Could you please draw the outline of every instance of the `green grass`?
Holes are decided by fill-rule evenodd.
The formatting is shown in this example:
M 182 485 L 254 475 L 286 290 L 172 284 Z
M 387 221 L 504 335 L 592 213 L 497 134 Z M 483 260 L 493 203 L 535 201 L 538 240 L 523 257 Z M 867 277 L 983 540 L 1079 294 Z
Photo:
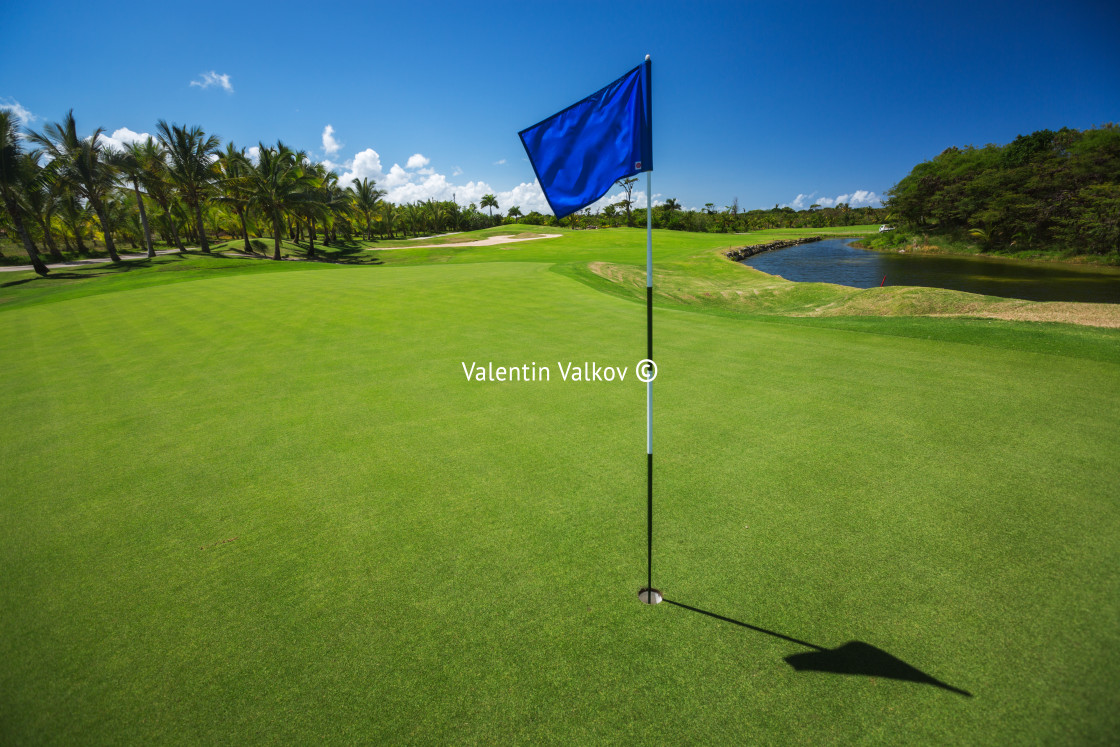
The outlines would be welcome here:
M 579 268 L 591 261 L 641 266 L 644 234 L 620 229 L 500 247 L 375 252 L 385 264 L 363 267 L 192 256 L 129 270 L 102 268 L 84 279 L 33 280 L 15 272 L 0 291 L 0 568 L 0 742 L 333 742 L 1112 743 L 1120 731 L 1120 508 L 1117 504 L 1120 370 L 1114 331 L 951 318 L 799 318 L 662 297 L 655 315 L 656 583 L 671 600 L 829 649 L 861 640 L 972 696 L 887 677 L 794 671 L 783 658 L 807 650 L 796 643 L 668 604 L 648 608 L 635 600 L 645 576 L 644 387 L 632 380 L 632 366 L 645 355 L 644 311 L 625 288 L 609 288 Z M 738 237 L 657 234 L 658 269 L 719 283 L 744 270 L 712 254 Z M 461 361 L 549 365 L 549 383 L 491 384 L 465 381 Z M 559 382 L 557 360 L 630 366 L 622 385 Z

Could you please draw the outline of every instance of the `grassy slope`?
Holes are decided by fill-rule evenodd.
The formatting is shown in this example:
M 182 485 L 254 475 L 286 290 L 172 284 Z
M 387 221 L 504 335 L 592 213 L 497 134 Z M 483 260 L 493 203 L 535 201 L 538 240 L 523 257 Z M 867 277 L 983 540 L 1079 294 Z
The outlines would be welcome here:
M 577 360 L 630 366 L 645 354 L 640 306 L 549 270 L 558 262 L 641 262 L 629 232 L 597 236 L 474 250 L 405 250 L 378 268 L 240 261 L 238 275 L 194 267 L 201 282 L 156 286 L 155 269 L 96 278 L 66 299 L 33 296 L 40 280 L 4 290 L 26 294 L 0 314 L 0 459 L 0 562 L 7 580 L 0 588 L 0 735 L 6 741 L 143 740 L 626 741 L 1108 742 L 1118 731 L 1120 509 L 1116 505 L 1120 372 L 1109 331 L 1038 325 L 921 320 L 745 318 L 717 308 L 708 314 L 657 311 L 657 582 L 671 599 L 825 647 L 864 640 L 976 697 L 889 679 L 794 672 L 782 659 L 804 647 L 668 605 L 647 609 L 633 599 L 644 576 L 643 387 L 634 383 L 484 385 L 464 381 L 460 361 L 547 362 Z M 658 261 L 688 263 L 697 246 L 665 240 Z

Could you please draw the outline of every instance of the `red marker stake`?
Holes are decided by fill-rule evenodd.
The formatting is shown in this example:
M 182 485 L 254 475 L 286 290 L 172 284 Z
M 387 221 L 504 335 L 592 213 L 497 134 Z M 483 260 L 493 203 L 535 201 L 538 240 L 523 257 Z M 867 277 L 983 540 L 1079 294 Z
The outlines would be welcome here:
M 885 280 L 886 276 L 884 276 L 882 282 L 881 281 L 881 286 L 882 288 L 885 284 Z

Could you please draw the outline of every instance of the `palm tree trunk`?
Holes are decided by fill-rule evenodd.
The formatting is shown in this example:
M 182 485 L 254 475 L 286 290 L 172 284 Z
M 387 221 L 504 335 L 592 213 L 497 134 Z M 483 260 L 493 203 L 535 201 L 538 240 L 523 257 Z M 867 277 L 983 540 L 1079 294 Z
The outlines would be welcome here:
M 134 178 L 134 189 L 138 205 L 145 236 L 147 255 L 148 258 L 154 258 L 155 254 L 153 242 L 144 204 L 139 189 L 138 180 Z
M 91 196 L 90 201 L 93 206 L 104 234 L 106 249 L 112 262 L 116 263 L 121 261 L 119 256 L 116 251 L 109 224 L 105 217 L 102 203 L 99 198 L 94 198 Z
M 314 218 L 311 218 L 309 225 L 309 245 L 308 258 L 313 260 L 315 253 L 315 238 L 316 230 Z
M 27 231 L 18 208 L 13 200 L 6 197 L 4 201 L 7 210 L 21 237 L 25 250 L 28 255 L 34 270 L 39 276 L 45 276 L 49 273 L 49 269 L 41 259 Z
M 52 260 L 56 262 L 62 262 L 66 260 L 61 253 L 53 237 L 50 227 L 50 218 L 45 218 L 42 222 L 42 226 L 44 233 L 45 240 L 48 249 L 48 253 Z
M 178 229 L 174 219 L 170 211 L 170 205 L 166 202 L 160 202 L 160 206 L 165 220 L 170 229 L 171 236 L 174 244 L 181 254 L 186 251 L 185 247 L 179 235 Z
M 273 260 L 278 261 L 282 260 L 281 253 L 281 220 L 279 214 L 273 216 L 274 230 L 274 255 Z
M 186 249 L 180 237 L 175 221 L 170 212 L 165 211 L 165 215 L 170 229 L 173 241 L 178 250 L 182 253 L 186 251 Z
M 200 202 L 197 202 L 193 205 L 195 214 L 201 250 L 205 254 L 211 253 L 210 246 L 206 234 L 201 211 Z
M 238 205 L 235 209 L 239 218 L 244 242 L 245 252 L 248 253 L 252 253 L 252 249 L 249 240 L 245 215 L 245 211 Z

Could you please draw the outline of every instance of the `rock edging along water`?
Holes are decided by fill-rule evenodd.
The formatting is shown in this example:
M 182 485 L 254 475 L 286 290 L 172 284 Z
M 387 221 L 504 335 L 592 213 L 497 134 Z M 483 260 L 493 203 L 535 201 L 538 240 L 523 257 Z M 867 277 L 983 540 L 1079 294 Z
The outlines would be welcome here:
M 816 236 L 804 238 L 785 240 L 780 240 L 765 244 L 733 248 L 725 252 L 725 256 L 734 261 L 741 261 L 755 255 L 766 252 L 823 240 L 825 236 Z

